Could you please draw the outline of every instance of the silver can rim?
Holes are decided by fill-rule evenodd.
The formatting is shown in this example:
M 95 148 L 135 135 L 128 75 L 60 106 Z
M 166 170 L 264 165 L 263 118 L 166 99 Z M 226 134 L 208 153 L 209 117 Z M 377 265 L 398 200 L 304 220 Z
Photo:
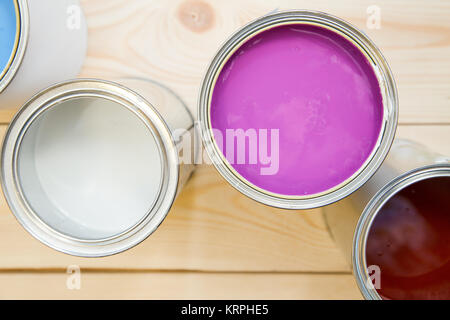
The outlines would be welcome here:
M 245 195 L 257 201 L 270 206 L 286 209 L 309 209 L 324 206 L 342 199 L 355 191 L 367 181 L 376 171 L 382 163 L 387 155 L 394 139 L 398 118 L 398 98 L 396 85 L 390 68 L 381 52 L 369 38 L 361 31 L 347 22 L 337 17 L 319 11 L 300 10 L 302 11 L 287 11 L 266 15 L 246 25 L 229 38 L 221 47 L 210 64 L 204 77 L 200 92 L 198 107 L 198 115 L 203 143 L 212 162 L 221 175 L 234 187 Z M 223 66 L 235 51 L 246 41 L 258 33 L 277 26 L 287 24 L 301 24 L 313 24 L 330 29 L 342 35 L 354 43 L 369 60 L 378 78 L 383 98 L 383 125 L 377 142 L 371 155 L 357 172 L 343 183 L 323 193 L 306 196 L 287 196 L 268 192 L 252 184 L 239 175 L 227 162 L 218 148 L 214 140 L 209 117 L 210 113 L 210 101 L 216 80 Z
M 144 240 L 156 230 L 166 217 L 175 199 L 178 189 L 180 174 L 180 167 L 176 145 L 168 125 L 150 102 L 132 90 L 114 82 L 95 79 L 77 79 L 59 83 L 51 86 L 32 97 L 17 113 L 10 124 L 4 137 L 1 155 L 1 182 L 4 195 L 11 211 L 22 226 L 37 239 L 46 245 L 54 249 L 71 255 L 85 257 L 101 257 L 116 254 L 135 246 Z M 160 185 L 160 194 L 151 208 L 140 221 L 130 228 L 112 237 L 96 240 L 75 238 L 57 231 L 40 219 L 37 213 L 32 210 L 21 192 L 20 182 L 17 173 L 17 157 L 22 138 L 33 121 L 41 114 L 59 102 L 79 97 L 95 97 L 108 99 L 117 102 L 132 112 L 146 125 L 158 142 L 163 163 L 163 178 Z
M 27 0 L 14 0 L 18 14 L 19 21 L 17 25 L 18 25 L 19 29 L 19 35 L 18 40 L 12 60 L 9 65 L 6 67 L 6 71 L 0 79 L 0 95 L 6 88 L 11 82 L 17 73 L 18 69 L 19 69 L 24 57 L 28 42 L 29 34 L 30 23 L 29 10 Z
M 352 250 L 352 259 L 353 273 L 361 293 L 365 299 L 370 300 L 383 300 L 368 277 L 368 270 L 366 260 L 366 246 L 369 231 L 376 216 L 381 208 L 390 198 L 403 189 L 414 183 L 424 180 L 439 177 L 450 177 L 450 163 L 440 163 L 414 169 L 399 176 L 388 183 L 375 194 L 366 206 L 359 219 L 354 234 Z

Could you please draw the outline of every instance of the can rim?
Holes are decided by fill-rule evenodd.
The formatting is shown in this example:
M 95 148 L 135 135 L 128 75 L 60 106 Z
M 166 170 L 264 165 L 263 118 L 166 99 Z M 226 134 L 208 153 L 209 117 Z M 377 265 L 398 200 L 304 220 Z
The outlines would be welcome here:
M 176 146 L 169 127 L 150 102 L 132 90 L 114 82 L 95 79 L 78 79 L 59 83 L 48 88 L 37 94 L 24 105 L 15 116 L 9 126 L 5 135 L 1 155 L 1 179 L 2 189 L 10 209 L 17 219 L 28 232 L 43 243 L 52 248 L 71 255 L 86 257 L 98 257 L 112 255 L 128 249 L 138 244 L 144 240 L 158 228 L 167 215 L 176 197 L 180 176 L 180 167 Z M 101 239 L 81 239 L 69 236 L 56 230 L 39 218 L 38 214 L 32 210 L 21 193 L 20 182 L 17 173 L 17 158 L 23 136 L 28 128 L 38 116 L 59 102 L 81 97 L 94 97 L 103 98 L 117 102 L 129 110 L 143 122 L 154 137 L 160 150 L 163 172 L 159 195 L 144 217 L 132 227 L 114 236 Z
M 450 163 L 441 163 L 420 167 L 407 172 L 399 176 L 388 183 L 375 194 L 366 206 L 359 219 L 354 234 L 352 250 L 352 257 L 353 273 L 361 293 L 365 299 L 372 300 L 382 300 L 381 296 L 377 292 L 369 278 L 366 260 L 366 246 L 369 231 L 376 216 L 383 205 L 398 192 L 412 184 L 420 181 L 437 177 L 450 177 Z
M 208 154 L 219 173 L 234 187 L 247 196 L 259 202 L 275 207 L 287 209 L 309 209 L 324 206 L 340 200 L 355 191 L 373 175 L 384 160 L 394 139 L 398 117 L 398 98 L 396 85 L 391 71 L 383 55 L 371 40 L 361 31 L 344 20 L 322 12 L 306 10 L 278 12 L 264 16 L 251 22 L 239 30 L 226 41 L 218 51 L 210 64 L 204 77 L 200 92 L 198 107 L 198 115 L 203 143 Z M 280 194 L 271 193 L 256 186 L 246 180 L 230 166 L 216 144 L 212 131 L 210 119 L 210 104 L 215 81 L 220 73 L 221 68 L 236 50 L 247 40 L 262 31 L 284 24 L 302 24 L 300 23 L 318 25 L 332 30 L 352 41 L 369 60 L 378 79 L 383 99 L 383 124 L 376 144 L 370 156 L 354 175 L 342 183 L 325 192 L 306 196 L 288 196 Z
M 28 5 L 26 0 L 13 0 L 15 5 L 16 11 L 16 33 L 19 35 L 16 35 L 15 47 L 14 47 L 10 60 L 3 71 L 0 77 L 0 94 L 4 91 L 16 75 L 19 68 L 23 60 L 28 42 L 29 34 L 30 22 Z

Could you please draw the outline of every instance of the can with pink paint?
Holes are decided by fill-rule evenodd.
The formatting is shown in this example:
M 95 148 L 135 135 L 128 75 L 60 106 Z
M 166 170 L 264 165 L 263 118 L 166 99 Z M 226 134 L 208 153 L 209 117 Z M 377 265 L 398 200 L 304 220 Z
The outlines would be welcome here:
M 365 34 L 341 19 L 321 12 L 303 11 L 288 11 L 265 16 L 247 25 L 237 32 L 221 47 L 208 68 L 201 90 L 198 111 L 203 141 L 207 152 L 218 171 L 231 185 L 250 198 L 271 206 L 288 209 L 307 209 L 326 205 L 342 199 L 356 190 L 373 175 L 386 157 L 394 137 L 398 119 L 398 100 L 394 79 L 387 63 L 380 51 Z

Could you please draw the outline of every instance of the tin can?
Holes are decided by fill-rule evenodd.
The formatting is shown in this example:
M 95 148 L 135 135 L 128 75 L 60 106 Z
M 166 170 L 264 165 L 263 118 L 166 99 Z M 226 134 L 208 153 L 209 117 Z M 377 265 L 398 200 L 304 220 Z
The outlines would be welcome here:
M 87 28 L 85 19 L 78 0 L 41 0 L 37 1 L 19 0 L 3 0 L 2 5 L 5 27 L 2 32 L 5 39 L 11 39 L 0 51 L 5 50 L 5 62 L 0 67 L 0 109 L 17 109 L 31 96 L 51 84 L 73 78 L 77 76 L 85 57 L 87 45 Z
M 248 24 L 234 34 L 220 49 L 211 62 L 204 78 L 199 97 L 198 114 L 202 139 L 206 150 L 214 165 L 221 175 L 234 187 L 248 197 L 267 205 L 287 209 L 308 209 L 327 205 L 348 196 L 366 182 L 377 170 L 385 158 L 393 141 L 397 124 L 398 112 L 398 103 L 397 92 L 393 76 L 386 61 L 380 51 L 366 35 L 348 23 L 336 17 L 324 13 L 311 11 L 288 11 L 268 15 L 260 18 Z M 215 141 L 211 120 L 211 107 L 212 95 L 220 73 L 233 54 L 250 39 L 267 30 L 284 25 L 305 25 L 316 26 L 332 31 L 348 40 L 364 54 L 374 71 L 381 91 L 383 112 L 381 129 L 374 147 L 371 153 L 360 168 L 349 178 L 335 187 L 319 193 L 308 195 L 288 195 L 267 191 L 250 182 L 241 175 L 229 164 Z
M 193 118 L 187 107 L 171 90 L 153 81 L 137 78 L 122 78 L 117 82 L 83 79 L 60 83 L 42 91 L 26 103 L 15 116 L 6 133 L 1 156 L 2 184 L 4 194 L 12 212 L 27 231 L 43 243 L 55 249 L 72 255 L 88 257 L 100 257 L 118 253 L 137 245 L 157 229 L 168 213 L 176 197 L 191 174 L 195 164 L 192 139 L 194 127 Z
M 415 183 L 423 180 L 438 177 L 450 177 L 450 158 L 435 153 L 420 144 L 407 140 L 397 139 L 394 143 L 386 160 L 377 172 L 357 191 L 345 199 L 324 208 L 324 215 L 329 230 L 337 245 L 343 252 L 348 263 L 352 266 L 356 281 L 365 299 L 381 299 L 372 282 L 366 261 L 366 246 L 369 232 L 373 222 L 383 205 L 398 192 Z M 381 269 L 381 283 L 383 278 Z

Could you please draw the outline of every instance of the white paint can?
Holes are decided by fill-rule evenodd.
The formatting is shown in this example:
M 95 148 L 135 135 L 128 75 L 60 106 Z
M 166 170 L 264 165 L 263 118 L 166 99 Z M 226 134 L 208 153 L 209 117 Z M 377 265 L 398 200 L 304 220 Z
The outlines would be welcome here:
M 85 58 L 87 43 L 87 28 L 85 19 L 78 0 L 2 0 L 0 6 L 0 36 L 1 40 L 0 55 L 0 109 L 17 109 L 30 97 L 51 84 L 73 78 L 77 76 Z
M 156 230 L 168 213 L 177 195 L 194 169 L 194 120 L 187 107 L 173 92 L 158 83 L 138 78 L 119 79 L 120 84 L 98 80 L 75 80 L 55 85 L 37 94 L 22 107 L 11 123 L 5 137 L 1 158 L 3 191 L 11 210 L 22 225 L 36 238 L 54 249 L 77 256 L 96 257 L 119 253 L 139 243 Z

